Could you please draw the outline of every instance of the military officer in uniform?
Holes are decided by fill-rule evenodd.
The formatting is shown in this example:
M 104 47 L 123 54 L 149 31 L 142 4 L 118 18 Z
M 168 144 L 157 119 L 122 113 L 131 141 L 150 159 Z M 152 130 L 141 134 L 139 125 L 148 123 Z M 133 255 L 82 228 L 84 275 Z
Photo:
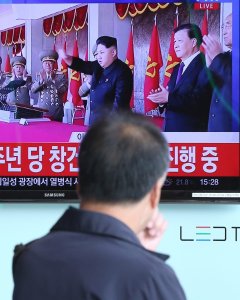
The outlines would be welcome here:
M 0 90 L 2 86 L 4 81 L 5 81 L 5 77 L 1 69 L 2 59 L 0 56 Z
M 0 56 L 0 90 L 7 85 L 7 82 L 9 82 L 10 77 L 9 75 L 5 73 L 1 70 L 2 59 Z M 2 103 L 6 104 L 7 94 L 2 94 L 0 91 L 0 104 Z
M 130 103 L 133 87 L 133 79 L 132 72 L 126 64 L 118 58 L 117 43 L 117 39 L 110 36 L 100 36 L 96 42 L 97 46 L 96 59 L 95 61 L 85 61 L 81 59 L 67 55 L 63 49 L 59 50 L 59 54 L 65 61 L 71 69 L 87 74 L 92 75 L 90 94 L 90 112 L 89 125 L 93 124 L 97 119 L 112 112 L 117 112 L 125 110 L 130 110 Z
M 58 58 L 58 53 L 53 50 L 43 50 L 39 55 L 41 62 L 42 60 L 42 65 L 43 69 L 37 74 L 35 82 L 33 83 L 31 91 L 34 93 L 39 93 L 38 107 L 49 110 L 45 115 L 48 116 L 51 120 L 60 121 L 61 123 L 63 116 L 63 96 L 65 92 L 68 88 L 68 84 L 67 80 L 65 76 L 62 72 L 54 70 L 54 65 Z
M 0 56 L 0 90 L 2 87 L 3 83 L 5 80 L 5 75 L 4 77 L 3 73 L 1 69 L 2 59 Z M 1 108 L 1 103 L 4 102 L 5 102 L 4 99 L 4 94 L 3 96 L 0 92 L 0 106 Z
M 1 88 L 3 81 L 3 77 L 4 79 L 3 74 L 3 73 L 1 69 L 2 62 L 2 58 L 0 56 L 0 88 Z
M 0 88 L 1 88 L 5 85 L 5 81 L 7 77 L 5 73 L 1 70 L 2 59 L 0 56 Z
M 11 105 L 14 104 L 19 104 L 30 105 L 30 95 L 29 93 L 31 89 L 32 82 L 32 78 L 29 74 L 28 76 L 27 73 L 25 66 L 26 66 L 26 61 L 25 57 L 21 56 L 16 56 L 11 59 L 12 72 L 12 76 L 10 80 L 6 80 L 6 83 L 9 83 L 11 81 L 18 81 L 22 80 L 26 81 L 25 85 L 18 87 L 13 91 L 8 94 L 6 102 Z

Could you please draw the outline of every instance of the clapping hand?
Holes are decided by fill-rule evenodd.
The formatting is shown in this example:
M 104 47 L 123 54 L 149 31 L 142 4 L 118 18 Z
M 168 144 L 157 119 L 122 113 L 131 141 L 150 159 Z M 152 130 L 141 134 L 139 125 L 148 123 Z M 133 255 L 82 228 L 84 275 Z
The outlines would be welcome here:
M 40 73 L 40 81 L 41 83 L 45 82 L 47 78 L 47 74 L 46 73 L 44 70 L 41 70 Z
M 218 38 L 211 35 L 206 35 L 203 37 L 203 41 L 202 45 L 205 51 L 206 61 L 207 66 L 209 66 L 214 58 L 219 54 L 222 52 L 222 47 Z
M 14 68 L 12 70 L 12 75 L 10 80 L 12 81 L 16 80 L 16 76 Z
M 150 94 L 146 97 L 149 99 L 153 102 L 156 103 L 160 104 L 164 104 L 168 102 L 168 94 L 169 94 L 168 90 L 161 85 L 160 86 L 159 88 L 155 90 L 151 90 Z
M 26 81 L 27 81 L 27 72 L 25 68 L 23 71 L 23 80 Z

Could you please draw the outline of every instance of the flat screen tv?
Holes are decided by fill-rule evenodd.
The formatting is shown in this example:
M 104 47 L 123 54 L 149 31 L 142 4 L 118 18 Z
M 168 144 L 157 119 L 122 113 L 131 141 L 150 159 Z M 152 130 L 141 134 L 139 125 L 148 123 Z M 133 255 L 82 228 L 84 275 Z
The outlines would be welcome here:
M 162 194 L 162 201 L 179 203 L 196 202 L 220 202 L 231 203 L 240 201 L 239 97 L 239 1 L 220 0 L 210 1 L 161 1 L 161 3 L 110 3 L 87 3 L 81 4 L 66 0 L 45 2 L 35 1 L 12 1 L 12 4 L 0 4 L 0 29 L 1 33 L 0 54 L 2 61 L 0 81 L 1 100 L 0 119 L 0 202 L 69 202 L 78 201 L 76 192 L 78 168 L 77 161 L 79 146 L 88 128 L 84 123 L 84 105 L 87 98 L 78 98 L 78 90 L 83 76 L 65 69 L 63 62 L 59 60 L 56 68 L 68 76 L 69 86 L 66 100 L 75 104 L 75 116 L 72 124 L 72 118 L 65 118 L 63 122 L 54 122 L 42 117 L 41 111 L 35 119 L 28 119 L 32 109 L 36 109 L 37 95 L 30 93 L 32 107 L 25 108 L 25 114 L 21 115 L 22 111 L 18 106 L 12 107 L 12 111 L 5 105 L 6 97 L 2 89 L 4 78 L 11 78 L 9 59 L 13 56 L 24 55 L 27 60 L 26 69 L 33 81 L 37 78 L 42 65 L 38 53 L 43 49 L 57 49 L 66 46 L 67 53 L 76 55 L 85 60 L 93 60 L 91 50 L 97 37 L 101 35 L 115 36 L 118 40 L 118 57 L 128 63 L 134 74 L 134 89 L 132 107 L 133 111 L 145 114 L 162 129 L 163 127 L 166 108 L 146 110 L 145 101 L 150 101 L 145 97 L 147 82 L 154 89 L 160 85 L 166 87 L 173 68 L 179 62 L 174 52 L 172 30 L 178 25 L 191 22 L 197 24 L 203 33 L 218 37 L 222 44 L 224 52 L 232 50 L 232 100 L 229 109 L 233 122 L 232 130 L 225 132 L 211 132 L 207 131 L 197 132 L 164 132 L 170 146 L 171 163 Z M 224 19 L 232 12 L 232 49 L 225 48 L 223 32 Z M 161 50 L 161 61 L 154 61 L 151 50 L 157 47 Z M 132 60 L 130 53 L 134 53 L 134 60 Z M 154 25 L 158 31 L 154 34 Z M 133 37 L 133 43 L 131 43 L 131 32 Z

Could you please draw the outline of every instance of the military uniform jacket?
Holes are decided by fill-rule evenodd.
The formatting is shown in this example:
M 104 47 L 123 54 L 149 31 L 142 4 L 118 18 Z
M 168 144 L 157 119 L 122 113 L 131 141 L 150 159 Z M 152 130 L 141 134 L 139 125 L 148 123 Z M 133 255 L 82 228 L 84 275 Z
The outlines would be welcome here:
M 18 104 L 30 105 L 30 95 L 29 93 L 31 89 L 32 83 L 32 78 L 31 76 L 27 76 L 26 84 L 20 87 L 19 87 L 14 91 L 10 92 L 7 96 L 7 103 L 11 105 L 12 104 Z M 21 76 L 20 80 L 24 79 Z M 17 78 L 16 80 L 18 80 Z
M 0 89 L 7 85 L 8 81 L 9 82 L 11 75 L 8 75 L 4 74 L 1 70 L 0 73 Z M 7 97 L 7 95 L 5 94 L 1 94 L 0 92 L 0 101 L 3 101 L 5 104 Z
M 91 124 L 98 118 L 107 113 L 117 111 L 130 109 L 130 102 L 132 94 L 133 88 L 133 78 L 132 73 L 128 66 L 123 62 L 121 60 L 117 59 L 108 67 L 104 69 L 101 67 L 97 61 L 89 62 L 84 61 L 78 58 L 73 58 L 73 61 L 70 67 L 71 68 L 79 72 L 93 75 L 92 80 L 90 92 L 90 116 L 89 123 Z
M 164 261 L 166 256 L 147 251 L 140 243 L 136 236 L 125 224 L 114 218 L 104 214 L 69 208 L 53 227 L 48 235 L 27 245 L 15 256 L 13 264 L 14 289 L 13 300 L 54 300 L 159 300 L 185 300 L 185 295 L 174 272 Z
M 0 73 L 0 89 L 3 85 L 5 80 L 6 80 L 6 76 L 1 70 Z
M 52 79 L 50 78 L 43 82 L 41 82 L 37 80 L 33 83 L 31 91 L 34 93 L 39 93 L 38 104 L 39 107 L 48 110 L 48 113 L 45 114 L 53 120 L 60 121 L 62 121 L 63 113 L 63 96 L 65 92 L 68 88 L 68 83 L 66 78 L 64 74 L 58 71 Z

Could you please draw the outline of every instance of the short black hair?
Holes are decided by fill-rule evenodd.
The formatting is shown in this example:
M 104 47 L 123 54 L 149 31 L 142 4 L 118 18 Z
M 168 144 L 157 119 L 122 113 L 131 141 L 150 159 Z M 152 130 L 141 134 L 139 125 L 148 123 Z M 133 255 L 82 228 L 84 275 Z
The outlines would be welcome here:
M 201 30 L 198 25 L 191 23 L 188 23 L 180 25 L 172 31 L 175 33 L 181 30 L 182 30 L 186 29 L 188 33 L 189 38 L 191 39 L 196 38 L 197 42 L 197 45 L 199 48 L 202 43 L 203 39 L 202 35 Z
M 163 176 L 167 170 L 169 163 L 169 151 L 167 142 L 163 135 L 157 127 L 143 115 L 135 114 L 128 112 L 124 112 L 116 114 L 111 114 L 95 122 L 86 134 L 80 147 L 79 160 L 80 173 L 79 174 L 79 195 L 81 200 L 86 202 L 90 201 L 102 203 L 110 203 L 114 204 L 127 202 L 132 203 L 140 201 L 152 188 L 159 178 Z
M 113 37 L 109 36 L 103 36 L 99 37 L 96 41 L 96 44 L 99 45 L 99 44 L 103 45 L 107 48 L 111 48 L 109 47 L 114 46 L 117 50 L 117 39 Z

